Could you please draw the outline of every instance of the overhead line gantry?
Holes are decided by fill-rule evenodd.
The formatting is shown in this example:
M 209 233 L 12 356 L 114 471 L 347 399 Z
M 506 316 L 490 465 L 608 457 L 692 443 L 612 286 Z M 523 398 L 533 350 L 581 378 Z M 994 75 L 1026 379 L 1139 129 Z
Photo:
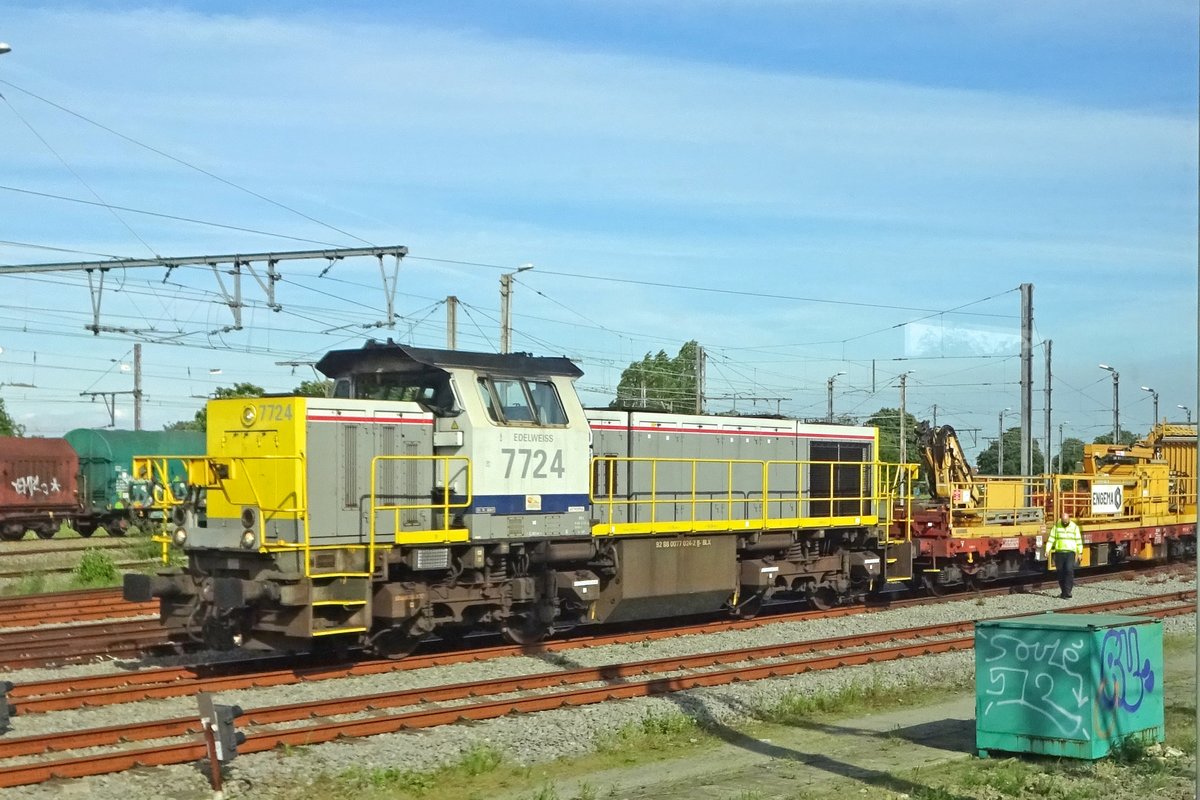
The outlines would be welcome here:
M 395 327 L 395 298 L 400 260 L 408 254 L 408 248 L 403 246 L 387 246 L 219 255 L 117 259 L 20 265 L 0 267 L 0 275 L 85 271 L 87 275 L 92 307 L 92 324 L 83 326 L 98 336 L 101 332 L 144 334 L 151 331 L 101 325 L 101 304 L 106 273 L 115 269 L 148 268 L 166 268 L 168 277 L 171 271 L 179 267 L 210 267 L 215 277 L 224 302 L 231 310 L 234 323 L 211 333 L 222 333 L 242 329 L 242 274 L 248 272 L 265 294 L 267 307 L 277 312 L 284 308 L 276 299 L 275 285 L 282 277 L 277 268 L 278 262 L 302 260 L 325 260 L 329 263 L 320 274 L 323 275 L 339 261 L 356 257 L 374 257 L 378 260 L 386 305 L 386 318 L 373 327 Z M 385 265 L 385 257 L 394 258 L 390 270 Z M 224 276 L 230 276 L 229 285 Z

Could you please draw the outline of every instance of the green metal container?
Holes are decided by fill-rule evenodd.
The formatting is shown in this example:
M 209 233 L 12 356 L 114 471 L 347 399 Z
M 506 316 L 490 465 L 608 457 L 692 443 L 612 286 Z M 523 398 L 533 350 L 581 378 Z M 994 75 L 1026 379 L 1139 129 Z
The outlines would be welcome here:
M 983 758 L 991 751 L 1040 754 L 1086 759 L 1101 759 L 1128 736 L 1147 743 L 1162 742 L 1165 737 L 1162 638 L 1162 621 L 1124 615 L 1047 613 L 1023 618 L 981 621 L 975 625 L 976 683 L 976 747 Z
M 98 515 L 151 505 L 153 488 L 148 481 L 135 480 L 131 473 L 133 457 L 138 456 L 165 455 L 180 456 L 203 455 L 205 451 L 205 433 L 196 431 L 141 431 L 90 429 L 75 429 L 64 435 L 80 458 L 79 494 L 87 512 Z M 171 482 L 186 481 L 186 470 L 181 462 L 170 462 Z

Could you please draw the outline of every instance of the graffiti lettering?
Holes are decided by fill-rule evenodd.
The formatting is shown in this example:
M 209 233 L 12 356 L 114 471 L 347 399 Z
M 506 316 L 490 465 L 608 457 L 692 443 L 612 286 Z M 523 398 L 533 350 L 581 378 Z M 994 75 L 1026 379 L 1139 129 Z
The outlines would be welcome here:
M 1127 711 L 1136 711 L 1141 705 L 1146 694 L 1153 691 L 1155 684 L 1155 676 L 1149 659 L 1142 659 L 1136 627 L 1108 630 L 1103 640 L 1101 650 L 1101 681 L 1100 700 L 1108 709 L 1114 709 L 1118 706 Z
M 61 486 L 56 477 L 51 477 L 49 482 L 44 482 L 39 475 L 26 475 L 18 478 L 10 483 L 18 495 L 32 497 L 39 494 L 48 496 L 54 494 L 58 494 L 61 490 Z
M 985 663 L 989 664 L 987 677 L 990 687 L 984 692 L 988 700 L 983 710 L 984 717 L 994 710 L 1015 706 L 1042 717 L 1055 726 L 1063 737 L 1088 738 L 1087 726 L 1083 724 L 1088 717 L 1084 708 L 1091 701 L 1085 689 L 1084 676 L 1078 669 L 1085 642 L 1080 638 L 1065 644 L 1059 640 L 1048 643 L 1026 641 L 1008 634 L 996 633 L 985 642 Z

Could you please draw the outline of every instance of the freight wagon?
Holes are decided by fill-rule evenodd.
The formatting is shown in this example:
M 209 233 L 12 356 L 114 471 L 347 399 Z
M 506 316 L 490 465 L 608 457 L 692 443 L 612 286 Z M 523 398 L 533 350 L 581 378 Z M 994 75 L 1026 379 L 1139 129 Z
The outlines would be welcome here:
M 56 533 L 64 520 L 73 520 L 80 510 L 77 488 L 78 457 L 66 440 L 16 437 L 0 437 L 0 538 L 9 541 L 22 539 L 27 530 L 33 530 L 39 538 L 48 539 Z
M 199 456 L 205 453 L 205 434 L 199 431 L 137 431 L 82 428 L 69 431 L 64 437 L 78 454 L 79 464 L 78 488 L 82 509 L 73 526 L 85 537 L 91 536 L 98 527 L 104 527 L 110 535 L 123 536 L 130 526 L 144 520 L 160 522 L 165 507 L 185 501 L 187 488 L 185 463 L 177 458 L 159 459 L 160 468 L 143 476 L 132 473 L 134 456 Z

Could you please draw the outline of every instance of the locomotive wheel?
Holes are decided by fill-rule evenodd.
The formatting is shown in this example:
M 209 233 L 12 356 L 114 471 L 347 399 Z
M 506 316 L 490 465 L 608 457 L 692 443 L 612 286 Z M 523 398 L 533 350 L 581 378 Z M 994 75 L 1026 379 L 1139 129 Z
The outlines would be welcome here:
M 809 598 L 811 603 L 816 610 L 825 611 L 836 605 L 837 600 L 836 596 L 832 590 L 827 588 L 820 588 Z
M 504 624 L 502 631 L 504 638 L 512 644 L 524 646 L 536 644 L 547 638 L 552 630 L 549 626 L 536 620 L 525 614 L 511 616 Z
M 764 602 L 762 594 L 755 594 L 738 604 L 733 610 L 734 616 L 743 619 L 753 619 L 761 612 Z
M 388 628 L 371 637 L 370 644 L 374 652 L 383 658 L 397 660 L 407 657 L 414 651 L 420 642 L 420 637 L 413 636 L 404 630 L 396 628 Z

